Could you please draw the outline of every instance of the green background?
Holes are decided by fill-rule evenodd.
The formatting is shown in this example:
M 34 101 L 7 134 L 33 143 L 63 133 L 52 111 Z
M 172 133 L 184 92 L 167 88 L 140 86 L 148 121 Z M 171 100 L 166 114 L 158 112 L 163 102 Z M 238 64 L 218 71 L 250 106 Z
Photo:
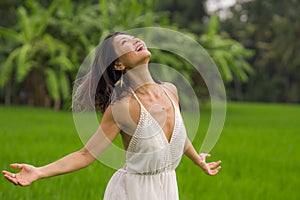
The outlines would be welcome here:
M 299 121 L 300 107 L 295 105 L 265 104 L 229 103 L 225 126 L 221 136 L 215 147 L 211 152 L 212 156 L 208 161 L 222 160 L 222 168 L 218 175 L 211 177 L 205 174 L 189 160 L 185 156 L 177 169 L 177 180 L 181 200 L 202 199 L 257 199 L 266 200 L 299 199 L 300 195 L 298 188 L 299 184 L 299 159 L 300 125 Z M 1 144 L 0 165 L 2 169 L 9 169 L 9 164 L 15 162 L 32 164 L 38 166 L 46 164 L 82 147 L 82 144 L 76 132 L 71 112 L 57 111 L 46 109 L 23 107 L 0 107 L 0 122 L 1 132 L 0 136 Z M 75 200 L 86 199 L 102 199 L 106 185 L 115 170 L 103 165 L 96 160 L 91 166 L 73 173 L 47 179 L 39 180 L 29 187 L 21 187 L 8 183 L 4 177 L 0 178 L 0 199 L 7 200 L 36 200 L 71 199 Z M 209 109 L 202 109 L 199 132 L 193 142 L 196 149 L 199 149 L 203 138 L 210 115 Z

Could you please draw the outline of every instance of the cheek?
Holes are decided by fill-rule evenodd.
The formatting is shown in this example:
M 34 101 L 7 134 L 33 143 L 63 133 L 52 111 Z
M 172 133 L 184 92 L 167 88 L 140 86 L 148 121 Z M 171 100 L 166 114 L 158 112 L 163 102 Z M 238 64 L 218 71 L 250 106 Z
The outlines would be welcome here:
M 124 56 L 129 53 L 135 50 L 133 49 L 132 48 L 132 47 L 128 45 L 126 45 L 122 46 L 122 47 L 117 49 L 116 52 L 120 57 Z

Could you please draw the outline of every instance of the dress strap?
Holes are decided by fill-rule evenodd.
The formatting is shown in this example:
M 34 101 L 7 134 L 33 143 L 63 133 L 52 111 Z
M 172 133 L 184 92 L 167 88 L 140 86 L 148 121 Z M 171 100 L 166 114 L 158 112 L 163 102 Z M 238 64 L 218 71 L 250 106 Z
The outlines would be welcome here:
M 143 104 L 141 102 L 132 88 L 130 88 L 131 92 L 140 105 L 142 108 L 143 106 Z
M 175 110 L 177 108 L 174 101 L 170 95 L 169 94 L 167 90 L 162 86 L 160 86 L 164 91 L 172 103 L 174 107 Z
M 174 101 L 171 96 L 170 96 L 168 92 L 164 87 L 159 85 L 159 87 L 161 87 L 164 91 L 167 96 L 171 101 L 174 107 L 175 109 L 176 107 L 175 102 Z M 144 108 L 143 104 L 141 102 L 132 88 L 130 88 L 131 92 L 140 105 L 140 106 Z

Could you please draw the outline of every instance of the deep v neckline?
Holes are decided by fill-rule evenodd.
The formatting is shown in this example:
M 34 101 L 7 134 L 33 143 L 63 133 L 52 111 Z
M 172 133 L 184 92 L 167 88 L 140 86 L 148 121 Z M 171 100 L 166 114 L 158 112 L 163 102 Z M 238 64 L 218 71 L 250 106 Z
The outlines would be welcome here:
M 145 108 L 143 104 L 141 104 L 141 107 L 144 107 L 140 109 L 144 109 L 144 110 L 149 117 L 153 120 L 155 124 L 161 131 L 160 131 L 163 136 L 163 137 L 165 141 L 168 145 L 172 145 L 170 144 L 172 143 L 175 132 L 177 125 L 177 121 L 176 119 L 177 115 L 175 106 L 172 100 L 170 98 L 174 111 L 174 122 L 173 129 L 171 134 L 170 141 L 168 139 L 165 132 L 163 131 L 163 127 L 160 126 L 158 121 L 153 117 L 149 111 Z
M 138 124 L 135 131 L 133 135 L 134 136 L 141 125 L 141 122 L 142 112 L 145 112 L 147 116 L 148 116 L 153 120 L 155 124 L 160 130 L 160 135 L 161 133 L 163 137 L 165 142 L 169 145 L 171 145 L 175 134 L 176 133 L 177 121 L 177 112 L 178 112 L 174 101 L 173 100 L 169 95 L 166 90 L 162 87 L 161 87 L 164 91 L 168 98 L 171 102 L 172 106 L 174 110 L 174 122 L 173 129 L 171 134 L 170 141 L 168 139 L 165 132 L 163 131 L 163 127 L 160 126 L 159 123 L 151 114 L 145 107 L 137 96 L 136 94 L 132 89 L 132 92 L 135 98 L 138 102 L 140 106 L 141 109 L 139 119 Z M 128 146 L 129 148 L 132 139 L 131 139 Z

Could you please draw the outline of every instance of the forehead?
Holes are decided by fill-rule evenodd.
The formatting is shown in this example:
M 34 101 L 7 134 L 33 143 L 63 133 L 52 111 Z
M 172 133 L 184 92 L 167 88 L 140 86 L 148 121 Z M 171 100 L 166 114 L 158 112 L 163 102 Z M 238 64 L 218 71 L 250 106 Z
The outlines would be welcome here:
M 134 38 L 135 37 L 131 35 L 121 34 L 119 35 L 118 35 L 114 37 L 114 41 L 115 43 L 120 42 L 123 40 L 130 39 Z

